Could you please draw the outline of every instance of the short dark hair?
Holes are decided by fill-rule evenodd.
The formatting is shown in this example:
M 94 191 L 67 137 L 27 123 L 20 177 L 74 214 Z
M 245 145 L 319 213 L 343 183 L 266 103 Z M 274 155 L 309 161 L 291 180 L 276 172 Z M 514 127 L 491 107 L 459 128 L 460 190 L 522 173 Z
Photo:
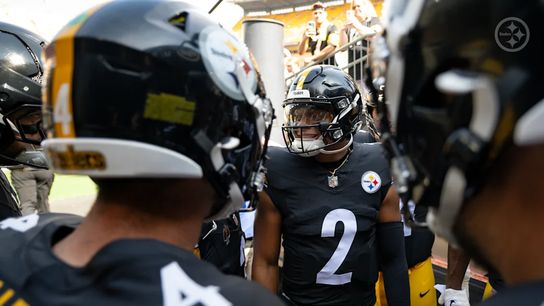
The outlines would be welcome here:
M 185 187 L 180 182 L 184 179 L 162 178 L 92 178 L 98 187 L 97 203 L 114 203 L 118 205 L 130 206 L 131 209 L 159 216 L 164 216 L 170 218 L 194 214 L 194 210 L 185 199 L 175 197 L 180 195 L 180 190 Z
M 315 10 L 325 10 L 325 7 L 323 3 L 321 2 L 315 2 L 317 3 L 313 4 L 312 9 Z

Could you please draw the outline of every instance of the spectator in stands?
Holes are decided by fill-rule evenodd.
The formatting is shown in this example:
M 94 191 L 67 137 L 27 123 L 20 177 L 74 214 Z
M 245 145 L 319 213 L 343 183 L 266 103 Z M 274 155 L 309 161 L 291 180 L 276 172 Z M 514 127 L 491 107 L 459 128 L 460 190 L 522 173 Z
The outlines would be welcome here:
M 367 54 L 368 40 L 376 34 L 383 30 L 373 4 L 368 0 L 352 0 L 351 9 L 346 12 L 346 21 L 339 34 L 339 45 L 342 46 L 351 42 L 356 42 L 348 50 L 348 63 L 353 63 Z M 363 68 L 363 62 L 361 61 L 349 68 L 349 74 L 360 84 L 362 84 Z
M 293 56 L 291 52 L 286 48 L 284 48 L 284 76 L 287 77 L 294 74 L 298 72 L 300 68 L 298 64 L 297 63 L 297 58 Z
M 314 19 L 308 22 L 308 26 L 304 32 L 298 50 L 300 55 L 304 56 L 309 49 L 311 56 L 304 58 L 304 64 L 315 63 L 319 63 L 332 65 L 336 65 L 334 58 L 326 59 L 336 48 L 339 44 L 338 28 L 327 20 L 327 13 L 324 6 L 321 2 L 318 2 L 313 5 L 313 13 Z

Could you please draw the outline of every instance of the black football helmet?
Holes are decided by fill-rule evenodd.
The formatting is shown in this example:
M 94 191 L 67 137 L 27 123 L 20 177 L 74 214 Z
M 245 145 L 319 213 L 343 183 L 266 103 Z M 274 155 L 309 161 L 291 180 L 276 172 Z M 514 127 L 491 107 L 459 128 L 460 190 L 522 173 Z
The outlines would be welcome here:
M 33 33 L 22 28 L 0 21 L 0 153 L 0 166 L 11 166 L 26 165 L 41 168 L 47 168 L 47 162 L 44 155 L 39 149 L 39 145 L 45 136 L 42 127 L 41 104 L 41 83 L 44 72 L 41 60 L 41 53 L 45 43 L 44 39 Z
M 46 79 L 44 101 L 44 122 L 50 138 L 43 143 L 55 172 L 71 174 L 82 174 L 100 178 L 144 177 L 151 178 L 206 178 L 213 186 L 224 203 L 210 218 L 222 218 L 240 208 L 245 199 L 251 198 L 262 181 L 262 163 L 273 117 L 273 108 L 264 91 L 259 75 L 246 47 L 205 13 L 188 3 L 168 1 L 115 1 L 85 12 L 66 25 L 46 49 Z
M 289 151 L 296 154 L 307 157 L 319 154 L 331 154 L 350 146 L 353 140 L 353 134 L 362 126 L 362 98 L 358 87 L 349 75 L 337 67 L 328 65 L 317 65 L 308 68 L 298 74 L 294 79 L 288 91 L 287 97 L 283 103 L 285 118 L 282 128 L 284 140 Z M 331 150 L 331 147 L 346 139 L 350 139 L 348 143 L 340 149 Z M 307 133 L 311 129 L 317 133 Z
M 522 6 L 516 1 L 419 0 L 407 1 L 393 0 L 384 15 L 387 26 L 385 37 L 380 38 L 371 57 L 375 81 L 386 79 L 386 95 L 396 132 L 397 146 L 389 146 L 394 157 L 392 165 L 399 191 L 410 194 L 417 203 L 430 206 L 427 223 L 439 234 L 453 240 L 452 228 L 463 203 L 478 193 L 503 152 L 512 146 L 523 146 L 544 143 L 544 93 L 542 89 L 544 69 L 539 62 L 544 50 L 543 30 L 544 2 L 536 0 L 525 1 Z

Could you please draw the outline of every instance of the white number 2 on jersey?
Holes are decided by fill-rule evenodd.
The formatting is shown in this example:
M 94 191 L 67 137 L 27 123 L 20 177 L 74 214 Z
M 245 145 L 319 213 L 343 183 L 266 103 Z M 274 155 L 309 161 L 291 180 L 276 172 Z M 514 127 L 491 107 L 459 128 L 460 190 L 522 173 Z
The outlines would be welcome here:
M 0 223 L 0 229 L 7 229 L 7 228 L 20 232 L 25 232 L 33 227 L 37 225 L 39 219 L 39 215 L 35 214 L 31 214 L 23 217 L 12 218 L 8 218 L 1 222 Z
M 232 304 L 218 292 L 219 288 L 215 286 L 210 286 L 204 287 L 192 280 L 182 269 L 177 262 L 173 262 L 161 268 L 160 272 L 161 276 L 162 292 L 164 301 L 163 306 L 190 306 L 200 304 L 206 306 L 230 306 Z
M 341 274 L 335 274 L 335 273 L 344 261 L 349 251 L 354 240 L 357 229 L 357 224 L 355 215 L 350 210 L 344 209 L 336 209 L 331 211 L 325 216 L 322 227 L 321 237 L 334 237 L 336 225 L 338 222 L 342 222 L 344 226 L 344 230 L 339 243 L 335 251 L 329 260 L 321 270 L 317 273 L 316 282 L 318 284 L 335 285 L 341 285 L 351 282 L 352 272 L 349 272 Z

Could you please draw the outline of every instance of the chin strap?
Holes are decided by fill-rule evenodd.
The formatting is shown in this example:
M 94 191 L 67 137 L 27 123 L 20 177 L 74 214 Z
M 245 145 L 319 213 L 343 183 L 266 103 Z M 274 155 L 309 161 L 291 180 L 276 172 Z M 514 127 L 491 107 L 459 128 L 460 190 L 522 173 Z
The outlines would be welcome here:
M 353 134 L 350 133 L 350 139 L 346 145 L 341 148 L 334 150 L 319 149 L 319 153 L 329 155 L 339 153 L 343 151 L 352 145 L 353 141 Z

